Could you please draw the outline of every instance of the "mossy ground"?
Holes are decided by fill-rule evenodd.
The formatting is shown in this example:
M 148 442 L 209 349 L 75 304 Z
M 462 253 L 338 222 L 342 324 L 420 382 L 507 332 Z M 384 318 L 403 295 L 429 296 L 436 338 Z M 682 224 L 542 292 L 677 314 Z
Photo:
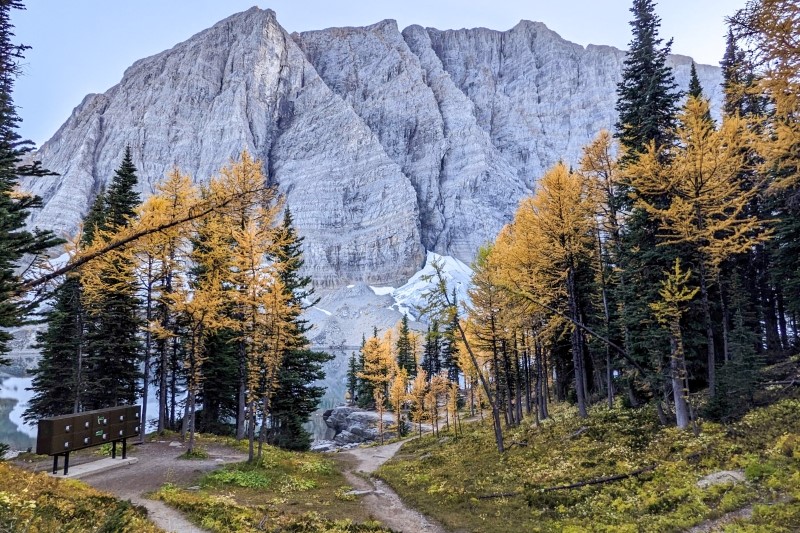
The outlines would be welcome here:
M 63 532 L 132 533 L 154 533 L 162 531 L 147 520 L 146 511 L 88 486 L 81 482 L 69 479 L 63 480 L 50 477 L 43 473 L 33 473 L 0 461 L 0 531 L 35 533 Z
M 192 521 L 209 530 L 222 533 L 254 531 L 295 532 L 385 532 L 389 531 L 366 515 L 356 497 L 346 494 L 351 489 L 333 461 L 321 454 L 290 452 L 267 446 L 263 450 L 261 461 L 256 464 L 240 463 L 229 465 L 204 476 L 199 483 L 199 490 L 188 490 L 172 485 L 164 486 L 152 496 L 184 512 Z M 211 443 L 226 444 L 246 451 L 246 442 L 237 443 L 232 439 L 199 435 L 198 442 L 200 446 Z
M 708 422 L 702 423 L 700 436 L 673 428 L 661 428 L 652 409 L 594 408 L 586 421 L 578 418 L 574 409 L 559 405 L 553 417 L 537 427 L 527 420 L 519 427 L 506 432 L 506 446 L 516 443 L 503 455 L 497 453 L 490 425 L 482 423 L 464 424 L 463 436 L 445 438 L 428 436 L 407 443 L 396 457 L 379 469 L 378 475 L 390 484 L 408 504 L 435 518 L 452 530 L 479 532 L 540 531 L 678 531 L 753 504 L 753 517 L 726 525 L 725 531 L 800 531 L 800 400 L 786 400 L 751 412 L 738 422 L 727 426 Z M 744 469 L 748 481 L 702 489 L 696 482 L 707 473 L 732 469 Z M 654 465 L 655 470 L 619 481 L 566 490 L 546 491 L 541 489 L 626 473 Z M 516 493 L 505 497 L 481 498 L 504 493 Z

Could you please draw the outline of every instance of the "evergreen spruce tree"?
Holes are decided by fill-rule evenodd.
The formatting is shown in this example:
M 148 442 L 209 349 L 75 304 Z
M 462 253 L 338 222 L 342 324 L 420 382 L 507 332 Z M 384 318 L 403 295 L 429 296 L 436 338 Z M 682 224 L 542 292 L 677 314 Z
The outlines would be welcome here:
M 92 244 L 95 238 L 103 228 L 105 223 L 106 207 L 105 189 L 101 188 L 94 200 L 86 216 L 83 221 L 83 225 L 80 242 L 82 246 L 88 246 Z
M 139 392 L 141 349 L 138 333 L 141 323 L 138 313 L 139 301 L 136 295 L 136 285 L 133 261 L 123 256 L 114 256 L 105 261 L 96 279 L 91 282 L 101 285 L 92 289 L 100 296 L 87 306 L 86 385 L 85 408 L 93 409 L 135 402 Z M 122 163 L 103 198 L 96 200 L 89 218 L 94 239 L 100 238 L 107 239 L 127 225 L 139 203 L 139 195 L 134 189 L 137 183 L 136 168 L 132 165 L 130 149 L 126 148 Z
M 87 334 L 93 323 L 87 319 L 86 305 L 80 271 L 69 273 L 54 293 L 52 308 L 43 315 L 48 329 L 37 333 L 37 347 L 41 356 L 37 367 L 33 372 L 32 390 L 34 394 L 23 417 L 32 422 L 41 418 L 85 410 L 86 391 L 95 387 L 89 382 L 94 377 L 86 370 L 93 361 L 88 347 Z M 101 188 L 83 222 L 83 230 L 80 241 L 82 246 L 90 246 L 104 223 L 105 213 L 105 194 Z
M 21 177 L 41 177 L 53 174 L 41 168 L 40 162 L 22 164 L 22 160 L 33 148 L 32 142 L 22 140 L 16 130 L 20 120 L 12 97 L 13 83 L 19 72 L 24 52 L 28 47 L 12 43 L 13 27 L 10 18 L 12 9 L 24 9 L 23 3 L 15 0 L 6 0 L 0 4 L 0 328 L 9 328 L 21 325 L 25 315 L 29 310 L 25 302 L 20 299 L 19 291 L 21 280 L 14 269 L 25 254 L 38 255 L 60 242 L 49 232 L 36 231 L 30 232 L 25 230 L 25 222 L 31 209 L 41 206 L 41 199 L 35 196 L 17 194 L 16 187 Z M 6 330 L 0 329 L 0 365 L 9 363 L 3 356 L 8 353 L 11 336 Z
M 238 406 L 237 398 L 238 390 L 238 374 L 237 345 L 234 338 L 234 333 L 227 328 L 208 336 L 202 345 L 205 352 L 202 370 L 204 378 L 200 386 L 200 391 L 197 396 L 197 401 L 203 405 L 202 410 L 197 412 L 197 427 L 200 432 L 224 435 L 231 435 L 235 433 L 235 427 L 225 421 L 235 420 Z
M 55 290 L 52 308 L 44 314 L 48 329 L 37 333 L 37 348 L 40 352 L 40 358 L 36 369 L 32 371 L 33 377 L 31 389 L 34 393 L 23 416 L 28 422 L 34 422 L 41 418 L 61 415 L 79 411 L 81 403 L 80 399 L 81 385 L 83 337 L 83 312 L 80 283 L 76 276 L 70 276 Z
M 426 335 L 422 361 L 421 366 L 426 373 L 429 380 L 439 373 L 442 367 L 440 355 L 441 345 L 440 341 L 441 337 L 438 320 L 433 319 L 429 327 Z
M 305 320 L 300 318 L 300 312 L 319 301 L 313 297 L 310 277 L 301 275 L 300 270 L 304 264 L 302 248 L 303 238 L 297 234 L 290 211 L 287 207 L 276 241 L 281 245 L 274 258 L 281 263 L 280 278 L 296 311 L 290 319 L 294 328 L 292 340 L 284 354 L 278 374 L 277 392 L 271 403 L 271 425 L 268 435 L 268 442 L 287 449 L 304 450 L 310 448 L 311 436 L 303 427 L 324 393 L 324 387 L 313 385 L 324 377 L 323 365 L 334 357 L 330 354 L 306 349 L 308 340 L 305 334 L 310 328 Z
M 441 367 L 447 371 L 448 378 L 451 382 L 458 383 L 459 377 L 461 370 L 459 364 L 459 351 L 456 342 L 458 334 L 458 317 L 454 313 L 453 316 L 445 325 L 441 337 Z M 452 300 L 456 309 L 458 304 L 455 288 L 453 289 Z
M 662 46 L 663 39 L 658 36 L 660 19 L 655 12 L 655 2 L 651 0 L 634 0 L 630 11 L 635 15 L 631 22 L 633 37 L 623 68 L 622 79 L 617 88 L 618 101 L 615 108 L 619 114 L 615 135 L 627 152 L 623 161 L 632 158 L 643 151 L 650 142 L 655 142 L 657 146 L 665 146 L 672 142 L 671 130 L 675 123 L 675 116 L 680 96 L 671 69 L 666 63 L 672 44 L 671 40 Z
M 697 75 L 695 63 L 693 61 L 690 68 L 690 79 L 688 91 L 688 97 L 693 97 L 699 99 L 703 99 L 703 89 L 701 84 Z M 707 121 L 713 122 L 709 107 L 704 116 Z
M 130 218 L 134 216 L 136 207 L 141 203 L 141 197 L 135 189 L 138 182 L 137 170 L 132 161 L 130 146 L 126 146 L 121 166 L 116 170 L 115 175 L 105 197 L 107 205 L 106 214 L 104 221 L 104 226 L 113 229 L 121 228 L 127 225 Z
M 397 360 L 399 368 L 405 369 L 410 377 L 416 375 L 416 364 L 414 360 L 408 323 L 408 316 L 404 313 L 400 326 L 398 338 L 396 342 Z
M 618 100 L 616 106 L 619 116 L 615 134 L 625 152 L 620 162 L 623 168 L 636 161 L 652 142 L 665 153 L 674 140 L 673 132 L 680 93 L 676 88 L 671 68 L 665 63 L 671 47 L 671 41 L 663 45 L 658 33 L 661 19 L 655 13 L 654 0 L 634 0 L 631 10 L 633 17 L 631 23 L 633 37 L 624 64 L 622 79 L 617 88 Z M 669 270 L 676 256 L 674 247 L 659 246 L 658 222 L 642 208 L 634 208 L 630 197 L 631 189 L 629 180 L 624 179 L 616 186 L 614 203 L 624 212 L 628 211 L 627 224 L 620 237 L 619 264 L 619 279 L 611 294 L 620 308 L 618 328 L 623 334 L 626 350 L 641 366 L 654 370 L 649 388 L 658 390 L 662 385 L 656 370 L 664 367 L 663 354 L 669 353 L 669 341 L 662 328 L 654 327 L 656 321 L 647 303 L 657 301 L 661 273 Z
M 690 81 L 688 91 L 688 95 L 692 97 L 699 98 L 703 97 L 703 91 L 699 79 L 697 75 L 695 63 L 692 61 L 690 69 Z
M 795 267 L 796 253 L 800 246 L 792 243 L 792 234 L 799 235 L 796 214 L 791 213 L 791 203 L 785 203 L 792 195 L 791 188 L 776 191 L 772 194 L 765 194 L 768 181 L 757 169 L 763 164 L 763 160 L 754 147 L 748 153 L 748 167 L 739 176 L 744 194 L 753 188 L 760 189 L 758 194 L 753 197 L 745 215 L 756 216 L 775 227 L 776 234 L 771 243 L 760 243 L 724 266 L 720 279 L 742 280 L 739 286 L 747 296 L 740 303 L 745 329 L 754 333 L 753 346 L 756 353 L 761 353 L 765 345 L 775 347 L 776 334 L 767 333 L 777 331 L 777 320 L 771 280 L 777 273 L 788 295 L 796 294 L 791 280 L 798 277 Z M 754 89 L 757 79 L 754 67 L 743 50 L 739 47 L 733 31 L 729 30 L 726 41 L 726 48 L 721 64 L 723 79 L 722 86 L 724 95 L 723 112 L 724 116 L 759 117 L 765 115 L 769 106 L 766 96 Z
M 350 403 L 356 403 L 356 394 L 358 387 L 358 373 L 364 370 L 358 367 L 358 361 L 355 352 L 352 352 L 348 363 L 347 382 L 347 389 Z
M 374 400 L 373 395 L 374 391 L 374 387 L 371 381 L 358 377 L 360 373 L 364 372 L 365 368 L 365 353 L 366 339 L 362 334 L 362 340 L 360 348 L 356 367 L 357 371 L 356 405 L 361 408 L 365 408 L 371 405 Z M 374 332 L 373 337 L 377 338 L 377 328 L 374 328 Z

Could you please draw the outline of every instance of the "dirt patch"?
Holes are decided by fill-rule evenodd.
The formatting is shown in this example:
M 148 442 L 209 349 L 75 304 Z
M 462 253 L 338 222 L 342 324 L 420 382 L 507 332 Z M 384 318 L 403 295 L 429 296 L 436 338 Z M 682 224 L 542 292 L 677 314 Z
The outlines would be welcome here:
M 398 495 L 386 484 L 370 475 L 380 466 L 396 454 L 404 442 L 399 442 L 386 445 L 353 449 L 341 452 L 335 455 L 341 466 L 343 474 L 356 491 L 366 491 L 360 497 L 362 504 L 370 515 L 392 529 L 405 533 L 445 533 L 445 529 L 436 522 L 417 511 L 405 505 Z
M 145 495 L 156 490 L 166 483 L 172 483 L 184 488 L 193 486 L 202 475 L 224 464 L 246 460 L 246 455 L 230 448 L 218 445 L 205 446 L 209 458 L 188 460 L 178 458 L 186 451 L 184 446 L 170 446 L 170 441 L 156 441 L 136 446 L 133 452 L 139 460 L 136 464 L 94 474 L 88 475 L 81 480 L 94 487 L 111 493 L 124 500 L 129 500 L 134 504 L 143 506 L 148 509 L 148 517 L 157 525 L 167 531 L 184 533 L 201 533 L 205 531 L 189 522 L 183 514 L 159 501 L 147 499 Z

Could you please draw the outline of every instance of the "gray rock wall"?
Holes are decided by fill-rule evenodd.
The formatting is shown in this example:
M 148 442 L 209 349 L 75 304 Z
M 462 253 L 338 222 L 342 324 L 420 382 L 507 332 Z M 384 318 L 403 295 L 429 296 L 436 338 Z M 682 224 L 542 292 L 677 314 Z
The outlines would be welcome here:
M 613 110 L 624 52 L 606 46 L 580 46 L 564 40 L 540 23 L 524 21 L 505 33 L 486 29 L 443 31 L 412 26 L 400 32 L 393 20 L 362 28 L 336 28 L 290 35 L 278 24 L 274 11 L 254 8 L 229 18 L 160 54 L 138 61 L 127 70 L 121 82 L 102 95 L 89 95 L 38 153 L 45 166 L 61 174 L 60 178 L 42 178 L 22 184 L 45 199 L 45 207 L 34 215 L 33 225 L 73 234 L 97 191 L 111 179 L 127 144 L 131 146 L 145 196 L 175 164 L 201 183 L 245 148 L 262 160 L 270 178 L 286 196 L 301 234 L 306 237 L 306 268 L 318 286 L 334 287 L 360 281 L 376 284 L 400 284 L 423 265 L 425 249 L 467 260 L 510 219 L 520 198 L 531 191 L 538 177 L 559 159 L 577 163 L 581 147 L 617 119 Z M 715 107 L 720 107 L 719 68 L 700 65 L 697 72 Z M 687 86 L 690 58 L 675 56 L 671 59 L 679 85 Z

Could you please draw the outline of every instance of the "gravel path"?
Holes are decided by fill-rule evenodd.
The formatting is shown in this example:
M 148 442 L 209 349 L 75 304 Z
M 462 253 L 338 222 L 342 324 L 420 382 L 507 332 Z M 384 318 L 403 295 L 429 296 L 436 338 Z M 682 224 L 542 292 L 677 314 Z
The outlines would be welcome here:
M 443 527 L 419 512 L 405 505 L 399 496 L 385 483 L 369 475 L 393 456 L 402 447 L 403 441 L 381 446 L 352 449 L 338 453 L 343 473 L 353 488 L 360 494 L 361 502 L 373 517 L 392 529 L 405 533 L 447 533 Z
M 196 482 L 203 474 L 224 464 L 246 460 L 247 456 L 224 446 L 205 446 L 210 457 L 200 460 L 186 460 L 177 458 L 186 451 L 184 446 L 171 446 L 167 441 L 157 441 L 137 446 L 134 452 L 139 461 L 132 465 L 85 476 L 81 480 L 94 487 L 111 493 L 124 500 L 129 500 L 134 504 L 143 506 L 148 509 L 148 516 L 155 524 L 169 532 L 190 533 L 202 533 L 206 531 L 190 523 L 183 514 L 159 501 L 147 499 L 144 494 L 157 490 L 164 484 L 169 482 L 185 488 Z

